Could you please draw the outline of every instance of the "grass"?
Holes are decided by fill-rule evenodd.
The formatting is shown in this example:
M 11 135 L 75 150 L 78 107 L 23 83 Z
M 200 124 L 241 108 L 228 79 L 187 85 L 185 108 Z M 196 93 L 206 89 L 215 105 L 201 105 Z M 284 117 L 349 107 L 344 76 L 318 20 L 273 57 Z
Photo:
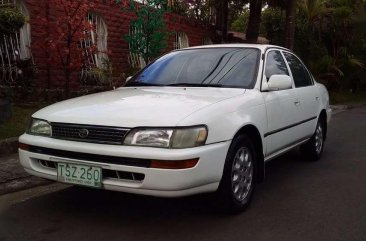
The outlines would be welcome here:
M 355 93 L 347 92 L 343 91 L 345 92 L 330 92 L 330 103 L 331 105 L 348 104 L 353 104 L 357 105 L 358 104 L 362 104 L 366 103 L 366 91 L 359 92 Z
M 29 122 L 31 115 L 35 112 L 41 108 L 42 107 L 27 107 L 13 106 L 12 109 L 12 116 L 10 120 L 3 124 L 0 124 L 0 140 L 12 137 L 17 137 L 24 133 Z

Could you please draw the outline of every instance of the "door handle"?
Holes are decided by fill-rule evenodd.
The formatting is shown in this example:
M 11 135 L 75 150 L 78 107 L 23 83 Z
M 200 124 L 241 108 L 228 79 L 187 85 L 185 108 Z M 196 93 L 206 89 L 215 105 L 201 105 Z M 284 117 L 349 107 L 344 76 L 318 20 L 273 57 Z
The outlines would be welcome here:
M 318 102 L 320 98 L 318 97 L 316 97 L 316 99 Z
M 300 105 L 300 101 L 296 101 L 293 103 L 297 106 Z

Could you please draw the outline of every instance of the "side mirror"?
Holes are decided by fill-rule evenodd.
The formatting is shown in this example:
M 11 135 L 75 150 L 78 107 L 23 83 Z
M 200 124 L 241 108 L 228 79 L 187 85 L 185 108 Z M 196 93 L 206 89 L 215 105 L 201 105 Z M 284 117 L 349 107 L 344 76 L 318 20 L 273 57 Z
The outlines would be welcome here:
M 133 76 L 128 76 L 130 77 L 127 77 L 125 82 L 127 83 L 128 82 L 132 79 Z
M 269 91 L 284 90 L 292 88 L 292 81 L 289 75 L 272 75 L 269 80 L 268 83 L 268 89 Z

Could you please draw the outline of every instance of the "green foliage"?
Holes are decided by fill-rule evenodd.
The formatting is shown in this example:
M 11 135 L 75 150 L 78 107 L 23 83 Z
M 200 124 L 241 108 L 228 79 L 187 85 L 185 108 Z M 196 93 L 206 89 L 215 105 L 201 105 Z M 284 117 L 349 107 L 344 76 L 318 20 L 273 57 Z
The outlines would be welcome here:
M 241 14 L 233 21 L 231 25 L 230 30 L 234 31 L 239 32 L 245 33 L 249 18 L 249 9 L 245 8 L 242 14 Z
M 26 19 L 24 15 L 16 8 L 8 7 L 1 7 L 0 10 L 0 34 L 9 34 L 17 32 L 24 24 Z
M 365 67 L 366 61 L 366 2 L 362 0 L 299 0 L 298 9 L 295 21 L 295 46 L 294 50 L 311 70 L 317 80 L 323 82 L 332 90 L 340 91 L 347 90 L 358 91 L 366 87 L 366 71 Z M 285 15 L 281 8 L 268 7 L 262 12 L 261 35 L 269 39 L 271 44 L 284 45 L 285 27 Z
M 195 19 L 204 22 L 209 22 L 211 18 L 212 13 L 211 8 L 215 6 L 215 0 L 172 0 L 174 1 L 170 1 L 170 9 L 171 11 L 180 15 L 185 16 L 191 19 Z M 231 2 L 234 4 L 235 2 L 236 1 Z
M 267 38 L 270 42 L 270 43 L 278 45 L 283 45 L 284 43 L 285 29 L 285 16 L 284 12 L 281 8 L 277 7 L 273 7 L 275 8 L 266 8 L 262 13 L 262 19 L 260 31 L 260 35 L 261 35 Z
M 7 138 L 15 137 L 19 136 L 24 133 L 27 126 L 29 122 L 31 115 L 35 112 L 41 108 L 39 107 L 28 107 L 12 106 L 12 115 L 10 120 L 1 125 L 0 126 L 0 140 Z
M 243 25 L 245 27 L 241 29 L 246 29 L 247 24 L 246 24 L 249 18 L 249 5 L 247 5 L 249 2 L 249 0 L 231 0 L 233 1 L 228 1 L 228 26 L 232 26 L 234 22 L 235 21 L 239 18 L 241 18 L 245 21 Z M 246 18 L 244 17 L 247 16 Z
M 146 0 L 144 4 L 139 4 L 131 0 L 129 9 L 136 14 L 137 18 L 130 23 L 130 33 L 124 36 L 126 41 L 128 41 L 130 48 L 130 52 L 137 54 L 142 57 L 145 61 L 147 63 L 154 58 L 158 57 L 168 46 L 169 33 L 167 31 L 166 25 L 164 21 L 163 17 L 167 10 L 166 0 Z

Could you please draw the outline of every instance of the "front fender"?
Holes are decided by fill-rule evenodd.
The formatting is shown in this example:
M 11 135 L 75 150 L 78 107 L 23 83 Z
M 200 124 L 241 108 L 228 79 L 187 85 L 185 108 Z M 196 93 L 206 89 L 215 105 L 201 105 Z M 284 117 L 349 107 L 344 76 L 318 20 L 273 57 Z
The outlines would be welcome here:
M 220 102 L 202 109 L 199 111 L 192 114 L 179 122 L 178 125 L 187 126 L 204 124 L 208 126 L 208 137 L 206 143 L 210 144 L 224 141 L 231 140 L 241 128 L 247 125 L 252 125 L 256 127 L 261 135 L 263 146 L 265 149 L 265 143 L 263 143 L 263 136 L 267 128 L 267 120 L 266 111 L 263 99 L 260 92 L 257 90 L 248 90 L 245 94 L 229 99 Z

